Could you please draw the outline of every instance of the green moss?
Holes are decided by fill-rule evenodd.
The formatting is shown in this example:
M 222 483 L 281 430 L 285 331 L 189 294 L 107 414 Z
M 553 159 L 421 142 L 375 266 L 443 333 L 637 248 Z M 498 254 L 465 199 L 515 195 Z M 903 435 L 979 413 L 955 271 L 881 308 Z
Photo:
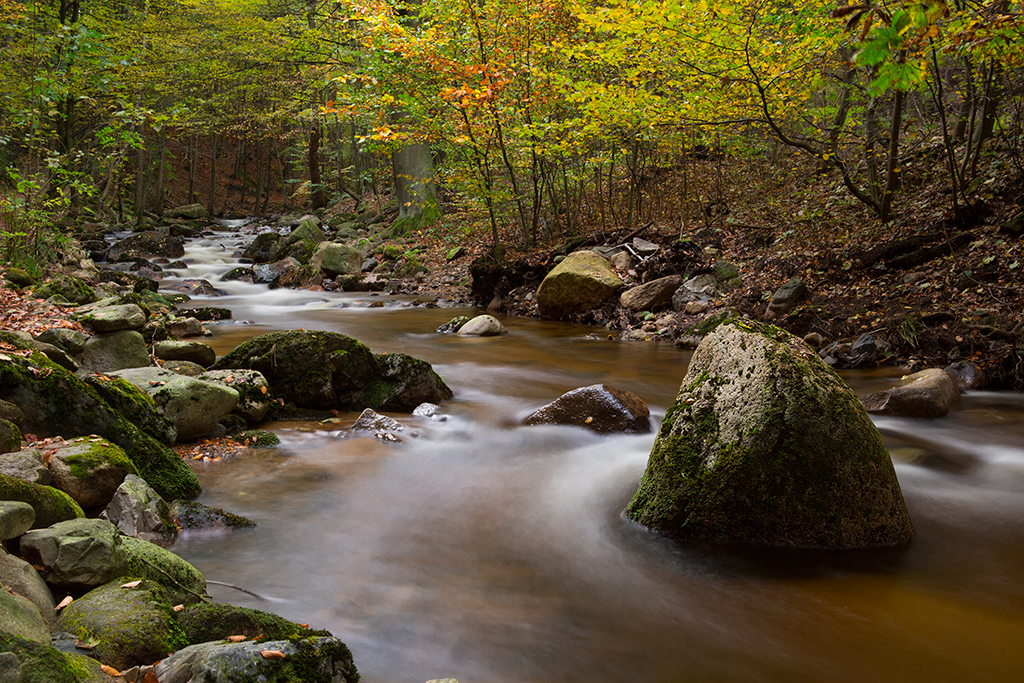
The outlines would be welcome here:
M 37 286 L 33 291 L 33 296 L 42 299 L 48 299 L 55 296 L 62 297 L 68 301 L 79 305 L 89 303 L 96 300 L 97 296 L 92 288 L 82 280 L 68 275 L 59 274 L 48 281 Z
M 104 441 L 102 442 L 83 442 L 87 445 L 85 450 L 68 456 L 65 460 L 69 466 L 71 473 L 76 479 L 85 480 L 89 479 L 94 471 L 105 465 L 110 465 L 120 468 L 138 476 L 138 471 L 134 464 L 127 457 L 121 448 Z
M 155 402 L 150 395 L 127 380 L 122 378 L 99 375 L 90 375 L 85 378 L 85 383 L 94 388 L 103 400 L 141 430 L 164 444 L 173 445 L 176 439 L 176 430 L 173 424 L 159 413 Z
M 267 448 L 274 447 L 280 444 L 280 439 L 276 434 L 268 430 L 248 430 L 239 433 L 233 437 L 235 441 L 243 444 L 251 448 Z
M 44 528 L 58 522 L 85 516 L 81 507 L 67 494 L 54 488 L 26 482 L 0 473 L 0 500 L 21 501 L 32 506 L 36 514 L 36 518 L 33 528 Z
M 202 603 L 188 608 L 179 615 L 179 623 L 188 640 L 192 644 L 225 639 L 233 635 L 243 635 L 249 638 L 259 637 L 263 640 L 274 640 L 290 638 L 309 633 L 306 629 L 293 622 L 271 613 L 228 604 Z
M 33 642 L 12 634 L 0 632 L 0 652 L 11 652 L 18 658 L 21 668 L 20 683 L 98 683 L 102 681 L 110 681 L 108 677 L 100 671 L 98 663 L 82 655 L 62 653 L 55 648 Z

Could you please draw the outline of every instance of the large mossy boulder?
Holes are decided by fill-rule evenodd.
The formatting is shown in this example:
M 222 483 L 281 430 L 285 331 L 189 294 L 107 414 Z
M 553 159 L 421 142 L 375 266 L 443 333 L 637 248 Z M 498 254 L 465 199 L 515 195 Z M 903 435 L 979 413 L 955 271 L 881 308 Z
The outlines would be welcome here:
M 325 241 L 319 244 L 311 256 L 310 263 L 313 267 L 318 269 L 326 275 L 333 277 L 340 275 L 356 275 L 360 273 L 364 255 L 357 249 L 349 245 Z
M 112 245 L 107 254 L 107 259 L 114 262 L 123 261 L 130 261 L 158 256 L 176 259 L 184 256 L 184 246 L 181 238 L 170 235 L 168 231 L 147 231 L 130 236 Z
M 190 644 L 226 639 L 234 635 L 271 640 L 295 637 L 306 631 L 302 626 L 280 616 L 271 613 L 224 603 L 208 603 L 204 602 L 187 607 L 179 617 L 179 622 L 187 637 Z
M 66 301 L 81 305 L 94 301 L 98 298 L 91 286 L 82 279 L 69 275 L 59 274 L 39 285 L 33 291 L 33 296 L 37 298 L 46 299 L 53 297 L 59 297 Z
M 0 547 L 0 583 L 14 594 L 26 598 L 34 604 L 44 619 L 51 628 L 55 625 L 55 603 L 52 593 L 35 568 L 24 560 L 8 553 Z
M 100 663 L 83 655 L 62 652 L 47 644 L 41 644 L 0 630 L 0 680 L 4 683 L 110 683 L 111 677 L 102 671 Z
M 35 566 L 42 567 L 43 576 L 49 584 L 58 586 L 90 588 L 101 585 L 124 573 L 125 557 L 121 548 L 122 538 L 115 527 L 105 520 L 80 518 L 62 522 L 26 533 L 21 540 L 21 551 L 24 558 Z
M 98 373 L 105 373 L 124 369 L 151 366 L 152 362 L 142 334 L 134 330 L 122 330 L 120 331 L 98 334 L 88 339 L 79 360 L 84 369 Z
M 140 430 L 164 444 L 173 445 L 177 439 L 177 430 L 174 424 L 160 413 L 154 400 L 150 395 L 124 378 L 104 375 L 91 375 L 84 378 L 85 383 L 94 388 L 103 400 Z
M 145 326 L 148 316 L 139 305 L 129 303 L 98 307 L 83 312 L 76 317 L 78 321 L 98 333 L 114 332 L 124 330 L 137 330 Z
M 0 357 L 0 397 L 19 406 L 25 415 L 23 430 L 41 437 L 58 436 L 72 437 L 97 433 L 120 446 L 136 466 L 141 476 L 165 499 L 192 498 L 201 490 L 195 475 L 174 451 L 139 429 L 132 422 L 106 402 L 95 389 L 73 374 L 50 361 L 38 351 L 27 357 L 15 356 Z
M 151 665 L 187 644 L 184 633 L 178 625 L 171 603 L 162 586 L 158 582 L 138 577 L 122 576 L 91 591 L 64 609 L 59 619 L 59 628 L 83 639 L 95 642 L 93 650 L 102 663 L 119 670 L 138 665 Z
M 50 631 L 49 626 L 36 605 L 26 598 L 9 593 L 5 590 L 0 589 L 0 632 L 7 632 L 41 644 L 50 644 Z M 4 680 L 0 672 L 0 681 Z
M 237 391 L 221 384 L 201 380 L 161 368 L 152 367 L 129 369 L 110 374 L 125 379 L 150 395 L 161 413 L 175 426 L 179 440 L 195 439 L 207 435 L 217 423 L 232 411 L 237 404 L 239 395 Z
M 34 528 L 47 527 L 58 522 L 84 517 L 83 509 L 67 494 L 52 487 L 28 482 L 0 473 L 0 500 L 25 502 L 33 507 L 35 514 Z
M 368 347 L 355 339 L 339 333 L 312 331 L 282 331 L 262 335 L 244 342 L 213 365 L 214 371 L 239 368 L 257 370 L 267 379 L 275 395 L 302 408 L 315 409 L 361 410 L 368 407 L 378 410 L 411 410 L 420 403 L 446 400 L 452 396 L 451 390 L 426 362 L 403 354 L 373 354 Z
M 843 549 L 904 546 L 912 541 L 913 529 L 889 456 L 878 433 L 854 392 L 799 339 L 771 325 L 740 319 L 726 321 L 704 339 L 695 351 L 674 406 L 666 413 L 637 493 L 627 508 L 627 515 L 641 524 L 685 540 L 755 546 L 782 546 Z
M 623 282 L 614 271 L 608 260 L 593 251 L 584 250 L 570 254 L 546 275 L 537 292 L 537 302 L 541 316 L 549 318 L 563 318 L 572 313 L 581 312 L 600 306 L 624 286 Z
M 172 604 L 192 604 L 202 601 L 206 596 L 206 581 L 202 574 L 193 566 L 171 551 L 146 540 L 126 536 L 121 538 L 121 549 L 126 566 L 125 573 L 138 577 L 151 579 L 164 587 Z

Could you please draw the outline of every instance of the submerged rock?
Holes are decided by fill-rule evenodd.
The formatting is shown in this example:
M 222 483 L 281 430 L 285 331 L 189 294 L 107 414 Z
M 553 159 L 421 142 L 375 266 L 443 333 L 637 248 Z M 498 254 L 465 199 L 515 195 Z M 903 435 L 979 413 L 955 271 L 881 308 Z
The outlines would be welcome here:
M 635 394 L 606 384 L 596 384 L 567 392 L 553 402 L 539 409 L 526 418 L 525 425 L 551 424 L 575 425 L 601 433 L 645 433 L 650 431 L 649 409 L 645 402 Z
M 745 545 L 838 548 L 894 547 L 908 544 L 914 538 L 912 525 L 888 454 L 875 427 L 852 390 L 801 341 L 776 327 L 736 318 L 720 325 L 696 349 L 674 405 L 665 416 L 638 491 L 627 508 L 627 515 L 641 524 L 683 539 Z
M 477 316 L 460 325 L 456 333 L 461 336 L 473 336 L 484 337 L 499 336 L 503 334 L 507 334 L 507 330 L 500 321 L 490 315 L 484 315 Z

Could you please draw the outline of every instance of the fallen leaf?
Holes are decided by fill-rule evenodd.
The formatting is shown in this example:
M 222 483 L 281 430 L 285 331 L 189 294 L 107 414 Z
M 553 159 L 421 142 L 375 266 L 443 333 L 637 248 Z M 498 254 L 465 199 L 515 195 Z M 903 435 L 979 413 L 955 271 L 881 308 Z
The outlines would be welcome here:
M 147 671 L 143 677 L 141 683 L 159 683 L 159 682 L 155 674 L 151 671 Z
M 174 612 L 180 612 L 184 610 L 184 606 L 183 604 L 179 604 L 174 606 L 172 608 Z
M 268 392 L 268 388 L 266 386 L 262 386 L 260 387 L 261 393 L 265 394 Z
M 285 657 L 285 653 L 279 650 L 265 650 L 261 651 L 261 655 L 266 659 L 280 659 Z
M 73 600 L 72 596 L 68 595 L 56 606 L 55 610 L 60 610 L 66 607 L 71 604 Z
M 116 677 L 121 677 L 121 673 L 117 670 L 110 666 L 101 664 L 101 670 L 111 676 Z
M 246 635 L 232 635 L 226 639 L 230 642 L 235 643 L 244 641 L 248 639 Z M 266 656 L 265 652 L 263 656 Z
M 135 581 L 129 582 L 121 585 L 122 588 L 132 588 L 136 587 L 140 585 L 142 581 L 141 580 L 137 580 Z
M 297 625 L 303 628 L 308 629 L 309 627 L 309 623 L 300 623 L 296 622 Z

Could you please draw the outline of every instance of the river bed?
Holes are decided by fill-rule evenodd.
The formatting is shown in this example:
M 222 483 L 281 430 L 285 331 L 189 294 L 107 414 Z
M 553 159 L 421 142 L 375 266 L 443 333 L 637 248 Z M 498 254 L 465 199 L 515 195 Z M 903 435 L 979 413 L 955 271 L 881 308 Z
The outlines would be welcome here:
M 643 473 L 654 436 L 598 436 L 576 428 L 515 426 L 527 413 L 573 388 L 602 382 L 635 392 L 650 405 L 655 428 L 677 392 L 691 354 L 667 344 L 616 341 L 602 329 L 523 319 L 502 319 L 510 334 L 488 340 L 435 334 L 436 327 L 470 308 L 412 306 L 413 297 L 282 290 L 219 280 L 247 237 L 226 231 L 188 244 L 189 270 L 166 274 L 165 288 L 185 277 L 205 277 L 229 294 L 192 303 L 232 308 L 236 321 L 209 326 L 219 356 L 251 336 L 276 329 L 327 329 L 355 336 L 376 351 L 405 352 L 431 362 L 456 395 L 440 409 L 445 421 L 396 416 L 419 436 L 394 445 L 310 423 L 271 423 L 282 446 L 198 467 L 205 503 L 250 517 L 260 525 L 252 531 L 183 537 L 173 548 L 211 579 L 243 587 L 262 598 L 213 585 L 213 599 L 268 610 L 334 633 L 350 646 L 365 683 L 416 683 L 449 676 L 465 683 L 645 683 L 771 681 L 1016 681 L 1024 676 L 1024 398 L 1016 394 L 966 394 L 964 408 L 944 420 L 879 419 L 918 537 L 902 554 L 733 553 L 679 545 L 632 524 L 621 514 Z M 896 378 L 892 372 L 844 374 L 859 394 L 883 388 Z

